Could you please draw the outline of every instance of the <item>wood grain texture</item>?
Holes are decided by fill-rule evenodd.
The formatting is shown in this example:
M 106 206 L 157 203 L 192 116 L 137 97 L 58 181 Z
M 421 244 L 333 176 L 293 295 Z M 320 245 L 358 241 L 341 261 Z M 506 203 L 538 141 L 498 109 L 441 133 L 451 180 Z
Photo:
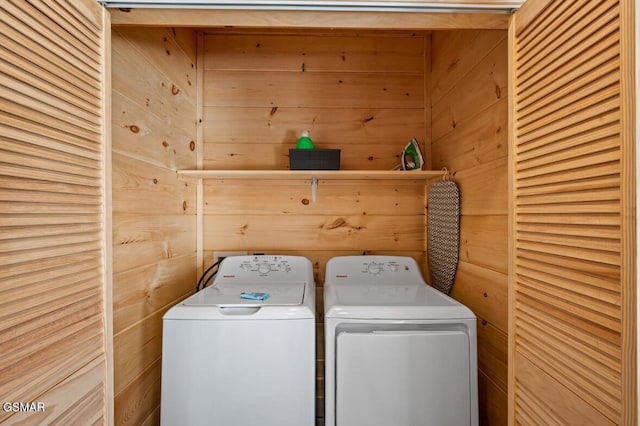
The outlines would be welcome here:
M 517 391 L 520 396 L 521 404 L 515 418 L 520 422 L 527 423 L 532 421 L 547 424 L 561 422 L 562 418 L 569 417 L 586 425 L 611 425 L 615 424 L 596 409 L 579 399 L 568 389 L 559 385 L 554 378 L 527 359 L 520 356 L 515 360 L 518 376 Z M 531 392 L 539 392 L 543 391 L 548 395 L 555 395 L 549 399 L 542 406 L 537 399 L 531 398 Z
M 119 214 L 113 225 L 114 267 L 114 274 L 145 265 L 153 264 L 160 261 L 191 253 L 195 244 L 195 223 L 191 215 L 153 215 L 133 213 L 129 214 Z
M 291 71 L 320 72 L 324 71 L 361 72 L 386 72 L 424 73 L 423 64 L 415 59 L 423 54 L 423 35 L 411 35 L 400 38 L 384 36 L 375 37 L 311 35 L 300 35 L 296 34 L 289 37 L 275 37 L 271 35 L 210 35 L 205 38 L 205 68 L 209 70 L 241 71 L 249 69 L 259 69 L 263 71 Z
M 172 120 L 166 120 L 148 112 L 147 108 L 138 104 L 119 92 L 114 92 L 112 101 L 113 121 L 113 151 L 142 159 L 146 162 L 152 163 L 166 168 L 175 169 L 186 168 L 194 162 L 196 145 L 192 132 L 181 129 L 173 124 Z
M 432 135 L 435 142 L 446 134 L 454 130 L 458 125 L 466 120 L 471 119 L 477 114 L 508 95 L 507 86 L 507 71 L 505 65 L 507 61 L 507 42 L 505 37 L 496 47 L 491 40 L 486 42 L 487 55 L 476 65 L 470 68 L 468 72 L 473 73 L 474 78 L 461 78 L 442 98 L 432 105 Z
M 204 35 L 203 106 L 204 169 L 235 170 L 287 170 L 289 166 L 289 148 L 294 148 L 302 130 L 309 130 L 316 147 L 341 149 L 341 172 L 364 170 L 389 171 L 400 163 L 400 154 L 409 140 L 415 136 L 422 144 L 428 137 L 425 107 L 428 91 L 426 86 L 427 48 L 424 34 L 398 33 L 294 33 L 285 30 L 269 32 L 208 32 Z M 326 261 L 338 255 L 380 254 L 408 255 L 425 264 L 425 179 L 392 180 L 393 176 L 368 179 L 364 176 L 320 176 L 316 202 L 312 201 L 309 176 L 294 179 L 288 174 L 269 179 L 269 175 L 252 174 L 234 180 L 231 175 L 213 176 L 203 180 L 203 247 L 205 268 L 216 251 L 236 251 L 300 255 L 311 258 L 320 302 Z M 323 310 L 319 302 L 316 340 L 318 352 L 317 415 L 323 417 L 323 392 Z
M 460 260 L 451 295 L 472 309 L 478 317 L 478 346 L 480 419 L 485 424 L 506 425 L 508 416 L 507 406 L 508 372 L 508 204 L 508 99 L 507 34 L 503 32 L 487 32 L 479 31 L 461 32 L 448 31 L 432 33 L 432 73 L 431 77 L 432 99 L 432 169 L 448 167 L 460 189 L 461 211 Z
M 432 104 L 436 104 L 443 97 L 458 85 L 461 79 L 474 75 L 473 69 L 484 59 L 488 52 L 506 39 L 506 33 L 501 31 L 476 31 L 472 32 L 454 31 L 439 31 L 432 33 L 432 44 L 450 53 L 447 55 L 434 55 L 431 62 L 431 78 L 433 82 L 431 89 L 431 98 Z
M 106 291 L 104 256 L 105 207 L 103 203 L 105 132 L 102 83 L 107 79 L 103 51 L 103 9 L 94 2 L 56 3 L 35 1 L 2 4 L 3 24 L 1 29 L 3 65 L 0 75 L 0 89 L 3 93 L 0 152 L 2 159 L 0 186 L 0 266 L 0 392 L 4 402 L 30 402 L 44 404 L 44 411 L 17 412 L 1 410 L 0 424 L 93 424 L 104 420 L 109 389 L 107 375 L 106 320 L 104 295 Z
M 622 0 L 620 4 L 621 24 L 621 40 L 620 44 L 621 56 L 621 139 L 621 178 L 623 183 L 621 189 L 621 262 L 622 330 L 622 402 L 623 406 L 622 423 L 638 423 L 638 371 L 637 358 L 638 354 L 637 321 L 637 253 L 637 183 L 635 179 L 637 167 L 637 131 L 636 127 L 637 113 L 637 100 L 631 88 L 637 87 L 637 36 L 634 40 L 638 18 L 637 6 L 634 1 Z
M 479 403 L 479 414 L 480 424 L 495 425 L 509 425 L 507 415 L 508 411 L 507 404 L 507 394 L 495 384 L 483 371 L 478 371 Z
M 136 378 L 132 384 L 119 394 L 115 402 L 116 410 L 114 414 L 115 424 L 120 425 L 141 425 L 148 418 L 154 418 L 154 412 L 158 411 L 160 407 L 160 394 L 161 388 L 160 384 L 161 366 L 161 360 L 159 359 L 154 362 L 140 375 Z M 157 414 L 155 419 L 149 419 L 150 424 L 159 424 L 159 417 Z
M 503 242 L 508 238 L 507 225 L 505 222 L 505 217 L 501 215 L 490 216 L 480 215 L 466 215 L 461 217 L 460 232 L 460 260 L 466 262 L 485 267 L 501 273 L 506 274 L 508 261 L 507 248 Z
M 114 417 L 117 424 L 142 424 L 159 410 L 162 316 L 167 309 L 193 291 L 196 280 L 196 213 L 197 209 L 196 184 L 178 178 L 176 168 L 194 168 L 196 164 L 196 107 L 195 32 L 165 28 L 120 28 L 113 31 L 113 146 L 112 199 L 113 227 L 112 232 L 114 279 L 113 309 L 114 339 Z
M 174 257 L 120 273 L 114 275 L 114 296 L 113 300 L 114 328 L 115 334 L 136 323 L 172 302 L 194 291 L 197 278 L 194 268 L 195 262 L 195 253 L 192 251 L 186 255 Z
M 260 181 L 248 184 L 237 181 L 211 181 L 207 180 L 204 187 L 205 201 L 204 213 L 208 215 L 221 214 L 239 216 L 250 214 L 279 215 L 339 215 L 346 211 L 366 216 L 378 215 L 411 216 L 424 216 L 424 205 L 419 202 L 424 193 L 424 182 L 412 182 L 376 181 L 376 185 L 368 185 L 360 181 L 325 180 L 319 183 L 318 194 L 319 200 L 315 203 L 311 202 L 311 191 L 308 181 L 290 181 L 286 182 Z
M 514 258 L 512 304 L 512 345 L 513 416 L 515 421 L 562 422 L 589 424 L 632 424 L 637 416 L 636 378 L 635 351 L 624 342 L 635 342 L 635 261 L 627 263 L 626 258 L 634 249 L 634 233 L 635 215 L 625 208 L 626 194 L 635 193 L 635 180 L 622 177 L 633 167 L 631 158 L 623 159 L 623 150 L 629 147 L 622 135 L 632 131 L 633 126 L 621 118 L 633 108 L 628 102 L 623 109 L 625 94 L 633 85 L 629 70 L 623 71 L 622 64 L 634 55 L 623 50 L 621 23 L 634 18 L 622 16 L 621 2 L 592 2 L 577 5 L 569 2 L 540 3 L 524 16 L 516 15 L 516 33 L 513 43 L 514 82 L 513 203 L 514 230 L 512 243 Z
M 356 74 L 347 72 L 315 73 L 298 71 L 294 72 L 262 71 L 246 70 L 241 72 L 235 71 L 205 71 L 205 106 L 256 107 L 313 107 L 336 108 L 344 107 L 367 108 L 424 108 L 423 78 L 421 73 L 393 74 L 386 74 L 363 72 Z
M 191 182 L 180 180 L 173 170 L 151 164 L 126 155 L 114 153 L 113 158 L 114 169 L 113 174 L 113 211 L 119 213 L 161 214 L 174 215 L 179 214 L 188 215 L 194 215 L 196 210 L 195 185 Z
M 259 215 L 229 216 L 218 215 L 205 220 L 204 229 L 205 241 L 204 250 L 219 247 L 242 247 L 256 251 L 284 249 L 295 250 L 303 250 L 310 247 L 327 250 L 420 250 L 424 245 L 424 216 L 408 217 L 401 222 L 394 216 L 307 215 L 303 216 L 284 215 L 272 216 Z M 295 238 L 283 239 L 283 235 L 295 235 Z
M 117 26 L 146 25 L 175 27 L 217 27 L 309 29 L 321 30 L 332 29 L 410 30 L 475 29 L 505 30 L 508 26 L 510 16 L 506 14 L 486 13 L 439 13 L 417 12 L 402 13 L 341 11 L 321 11 L 237 10 L 200 10 L 178 9 L 150 9 L 138 8 L 124 12 L 115 9 L 111 10 L 113 24 Z

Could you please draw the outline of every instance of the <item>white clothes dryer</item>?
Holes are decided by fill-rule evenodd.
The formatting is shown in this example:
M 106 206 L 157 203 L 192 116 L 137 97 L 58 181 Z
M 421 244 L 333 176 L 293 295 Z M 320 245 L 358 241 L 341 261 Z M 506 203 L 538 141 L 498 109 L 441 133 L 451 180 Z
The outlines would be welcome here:
M 161 390 L 161 425 L 166 426 L 174 425 L 277 426 L 313 426 L 315 421 L 315 294 L 312 265 L 307 258 L 296 256 L 238 256 L 224 259 L 212 285 L 186 299 L 169 310 L 163 317 L 163 348 Z M 261 296 L 257 300 L 245 299 L 246 295 Z
M 396 256 L 345 256 L 331 259 L 327 264 L 324 292 L 325 314 L 325 426 L 478 426 L 476 317 L 468 308 L 425 283 L 418 265 L 412 258 Z

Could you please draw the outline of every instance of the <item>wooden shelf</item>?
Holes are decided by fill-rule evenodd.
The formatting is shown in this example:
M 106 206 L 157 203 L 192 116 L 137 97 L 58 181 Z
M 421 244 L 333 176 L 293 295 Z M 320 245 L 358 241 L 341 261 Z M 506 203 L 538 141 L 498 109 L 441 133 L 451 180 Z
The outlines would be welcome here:
M 314 176 L 318 179 L 346 180 L 375 179 L 404 180 L 416 180 L 429 179 L 443 176 L 444 171 L 430 171 L 366 170 L 178 170 L 179 175 L 195 178 L 210 179 L 310 179 Z

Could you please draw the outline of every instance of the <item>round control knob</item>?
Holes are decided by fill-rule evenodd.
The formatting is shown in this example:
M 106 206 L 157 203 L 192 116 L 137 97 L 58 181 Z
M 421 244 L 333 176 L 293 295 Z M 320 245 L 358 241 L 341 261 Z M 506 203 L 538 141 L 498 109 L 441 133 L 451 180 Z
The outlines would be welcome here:
M 244 263 L 240 265 L 241 270 L 244 271 L 250 271 L 251 269 L 251 265 L 247 263 Z
M 372 262 L 372 263 L 368 265 L 368 272 L 375 275 L 379 274 L 382 270 L 382 265 Z
M 271 271 L 270 265 L 267 263 L 261 263 L 258 267 L 258 272 L 262 274 L 265 274 Z
M 398 264 L 392 263 L 388 265 L 388 267 L 390 272 L 396 272 L 400 269 L 399 268 Z

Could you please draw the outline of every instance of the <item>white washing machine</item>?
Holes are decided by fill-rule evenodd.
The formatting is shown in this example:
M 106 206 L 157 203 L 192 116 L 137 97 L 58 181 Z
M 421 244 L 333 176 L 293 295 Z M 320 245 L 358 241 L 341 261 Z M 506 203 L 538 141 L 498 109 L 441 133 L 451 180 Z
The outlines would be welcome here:
M 307 258 L 296 256 L 239 256 L 224 259 L 212 285 L 186 299 L 169 310 L 163 317 L 163 346 L 161 396 L 161 425 L 166 426 L 174 425 L 275 426 L 315 425 L 315 295 L 312 265 Z M 269 295 L 265 300 L 246 299 L 247 295 L 260 296 Z
M 325 426 L 455 426 L 478 425 L 476 317 L 468 308 L 425 283 L 417 263 L 412 258 L 395 256 L 347 256 L 332 258 L 327 264 L 324 292 L 325 316 Z

